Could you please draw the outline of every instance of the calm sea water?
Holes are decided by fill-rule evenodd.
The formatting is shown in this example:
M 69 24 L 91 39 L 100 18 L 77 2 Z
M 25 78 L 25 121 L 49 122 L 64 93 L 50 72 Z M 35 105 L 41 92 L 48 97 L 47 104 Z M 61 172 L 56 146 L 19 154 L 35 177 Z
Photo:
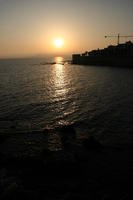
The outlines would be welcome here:
M 119 68 L 96 66 L 84 66 L 72 65 L 63 61 L 63 58 L 59 58 L 51 59 L 23 59 L 1 60 L 0 63 L 0 131 L 5 133 L 15 129 L 18 132 L 24 131 L 41 130 L 47 126 L 54 127 L 66 124 L 73 124 L 78 132 L 79 136 L 84 137 L 85 134 L 93 134 L 105 142 L 120 143 L 133 143 L 133 69 Z

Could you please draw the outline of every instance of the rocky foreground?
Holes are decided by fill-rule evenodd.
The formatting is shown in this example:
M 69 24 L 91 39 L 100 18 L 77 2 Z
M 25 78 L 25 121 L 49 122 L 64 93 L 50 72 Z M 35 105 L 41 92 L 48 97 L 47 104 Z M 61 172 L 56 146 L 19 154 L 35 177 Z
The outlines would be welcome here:
M 125 146 L 120 148 L 118 147 L 105 146 L 95 138 L 91 136 L 85 139 L 78 139 L 75 131 L 72 126 L 65 126 L 56 130 L 46 129 L 41 132 L 36 131 L 31 133 L 13 133 L 6 135 L 0 133 L 0 199 L 5 200 L 22 200 L 26 199 L 57 200 L 121 200 L 133 199 L 131 187 L 133 178 L 133 161 L 132 154 L 133 152 L 132 147 Z M 132 197 L 128 198 L 130 194 Z

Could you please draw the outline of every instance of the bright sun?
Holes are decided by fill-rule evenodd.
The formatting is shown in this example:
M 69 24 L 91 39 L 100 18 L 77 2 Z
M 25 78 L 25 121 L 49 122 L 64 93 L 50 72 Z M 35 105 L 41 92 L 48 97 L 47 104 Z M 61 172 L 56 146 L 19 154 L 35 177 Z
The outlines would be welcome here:
M 65 44 L 64 43 L 63 39 L 59 38 L 58 38 L 54 40 L 54 46 L 57 48 L 63 48 L 61 47 Z

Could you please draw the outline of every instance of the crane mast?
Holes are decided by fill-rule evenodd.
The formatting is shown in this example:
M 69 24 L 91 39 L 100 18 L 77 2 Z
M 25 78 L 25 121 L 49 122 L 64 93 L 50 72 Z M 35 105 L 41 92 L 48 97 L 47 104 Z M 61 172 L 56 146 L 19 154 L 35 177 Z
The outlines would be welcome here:
M 114 38 L 112 37 L 117 38 L 117 43 L 119 46 L 120 42 L 120 38 L 129 38 L 133 37 L 132 35 L 130 35 L 126 36 L 128 35 L 124 36 L 119 34 L 117 35 L 106 35 L 105 38 Z

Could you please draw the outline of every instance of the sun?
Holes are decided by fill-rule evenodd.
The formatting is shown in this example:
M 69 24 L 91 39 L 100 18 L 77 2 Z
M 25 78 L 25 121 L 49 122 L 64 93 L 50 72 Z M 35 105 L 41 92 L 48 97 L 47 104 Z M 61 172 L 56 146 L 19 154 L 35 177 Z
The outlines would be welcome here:
M 54 41 L 54 46 L 57 48 L 62 48 L 64 44 L 64 40 L 60 38 L 56 38 Z

